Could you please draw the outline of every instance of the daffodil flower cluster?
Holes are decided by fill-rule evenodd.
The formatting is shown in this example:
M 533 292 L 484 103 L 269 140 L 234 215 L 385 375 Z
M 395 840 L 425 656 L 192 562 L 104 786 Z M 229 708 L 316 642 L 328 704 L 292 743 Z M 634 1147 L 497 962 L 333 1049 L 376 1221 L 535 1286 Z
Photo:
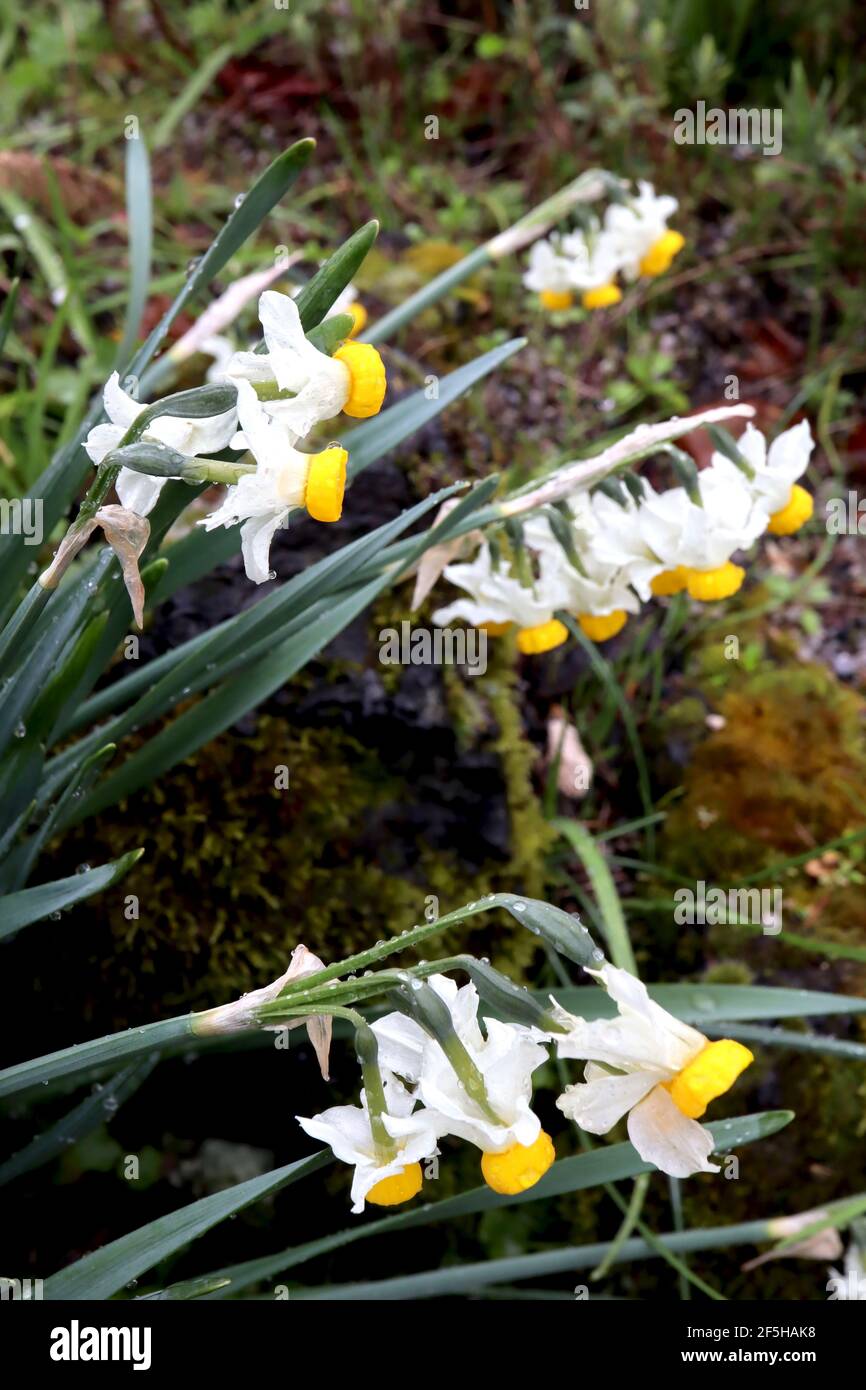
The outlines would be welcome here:
M 337 1157 L 355 1168 L 351 1192 L 354 1213 L 362 1212 L 365 1202 L 385 1207 L 409 1200 L 422 1189 L 422 1162 L 439 1153 L 438 1141 L 451 1135 L 480 1149 L 484 1182 L 500 1195 L 518 1195 L 536 1185 L 555 1161 L 554 1145 L 532 1108 L 532 1076 L 546 1061 L 552 1043 L 561 1059 L 585 1059 L 584 1082 L 568 1086 L 556 1102 L 559 1109 L 588 1133 L 604 1134 L 627 1114 L 629 1137 L 643 1160 L 676 1177 L 720 1170 L 709 1161 L 714 1138 L 698 1121 L 711 1101 L 724 1094 L 753 1059 L 750 1050 L 730 1038 L 713 1042 L 654 1003 L 641 981 L 608 963 L 589 972 L 617 1004 L 618 1017 L 589 1022 L 566 1011 L 553 999 L 543 1027 L 486 1017 L 478 1022 L 479 996 L 473 983 L 459 987 L 447 974 L 432 975 L 428 983 L 450 1016 L 451 1044 L 435 1037 L 412 1018 L 395 1011 L 371 1025 L 377 1051 L 376 1102 L 365 1089 L 359 1106 L 339 1106 L 297 1121 L 310 1136 L 326 1142 Z
M 468 595 L 433 613 L 434 621 L 443 627 L 458 619 L 497 635 L 516 624 L 518 649 L 527 654 L 548 651 L 567 640 L 568 630 L 556 614 L 563 611 L 576 618 L 587 638 L 601 643 L 617 634 L 642 602 L 684 591 L 699 602 L 727 599 L 740 589 L 746 573 L 731 557 L 750 548 L 762 534 L 786 535 L 795 531 L 813 514 L 812 496 L 796 481 L 806 470 L 814 443 L 806 421 L 784 432 L 768 447 L 761 433 L 749 424 L 737 444 L 739 464 L 717 450 L 708 466 L 697 474 L 695 487 L 677 486 L 659 493 L 641 479 L 641 497 L 616 500 L 603 491 L 573 494 L 560 517 L 568 531 L 566 547 L 545 513 L 531 514 L 523 529 L 525 548 L 533 563 L 512 570 L 485 540 L 472 562 L 446 565 L 443 576 Z
M 237 406 L 216 416 L 187 418 L 167 414 L 151 420 L 142 438 L 166 446 L 187 458 L 203 458 L 227 447 L 252 453 L 255 471 L 239 470 L 221 505 L 200 523 L 207 529 L 240 523 L 243 557 L 248 577 L 258 584 L 271 577 L 269 554 L 275 531 L 286 524 L 292 511 L 302 507 L 319 522 L 336 522 L 341 515 L 348 455 L 338 444 L 312 454 L 297 447 L 316 426 L 341 414 L 363 419 L 379 413 L 387 383 L 382 359 L 372 345 L 346 340 L 330 357 L 306 338 L 296 303 L 288 295 L 268 289 L 259 298 L 259 314 L 264 336 L 264 351 L 225 353 L 222 339 L 210 377 L 237 388 Z M 84 447 L 97 466 L 122 443 L 145 406 L 124 391 L 115 372 L 104 389 L 104 406 L 110 422 L 92 428 Z M 123 467 L 115 485 L 124 508 L 143 517 L 153 509 L 166 479 Z M 349 285 L 330 312 L 351 312 L 355 334 L 363 324 L 363 308 L 354 302 L 354 288 Z
M 392 1012 L 371 1026 L 377 1042 L 387 1110 L 380 1118 L 391 1143 L 374 1140 L 366 1095 L 359 1107 L 334 1107 L 317 1116 L 297 1119 L 307 1133 L 328 1143 L 337 1157 L 356 1165 L 352 1191 L 355 1213 L 363 1209 L 364 1201 L 387 1206 L 407 1200 L 420 1190 L 422 1181 L 421 1159 L 437 1154 L 438 1139 L 450 1134 L 479 1148 L 483 1178 L 496 1192 L 516 1194 L 534 1185 L 554 1162 L 553 1145 L 531 1108 L 532 1075 L 547 1059 L 544 1033 L 534 1028 L 485 1017 L 483 1033 L 478 1018 L 479 996 L 473 983 L 460 987 L 446 975 L 432 975 L 428 983 L 449 1011 L 455 1037 L 455 1049 L 446 1049 L 411 1018 Z
M 583 229 L 536 242 L 531 249 L 528 268 L 523 278 L 525 286 L 538 294 L 543 307 L 552 311 L 570 307 L 579 292 L 583 307 L 590 310 L 608 307 L 619 302 L 623 296 L 616 277 L 632 281 L 640 277 L 654 277 L 666 272 L 686 241 L 681 233 L 668 228 L 667 222 L 678 206 L 677 199 L 667 195 L 657 195 L 651 183 L 640 181 L 636 195 L 609 205 L 602 219 L 589 217 Z

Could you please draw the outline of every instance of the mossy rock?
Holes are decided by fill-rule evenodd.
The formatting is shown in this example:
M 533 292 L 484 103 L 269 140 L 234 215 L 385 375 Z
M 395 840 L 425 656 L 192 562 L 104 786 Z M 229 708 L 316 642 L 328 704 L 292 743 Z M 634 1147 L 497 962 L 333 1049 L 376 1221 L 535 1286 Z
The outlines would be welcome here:
M 684 779 L 685 794 L 668 815 L 660 841 L 660 861 L 689 879 L 736 880 L 783 856 L 794 856 L 864 824 L 863 788 L 866 783 L 866 744 L 863 700 L 817 666 L 792 666 L 753 673 L 721 697 L 717 710 L 725 723 L 696 743 Z M 682 737 L 682 724 L 675 725 L 677 735 Z
M 430 667 L 400 668 L 392 689 L 352 662 L 319 666 L 312 679 L 291 688 L 292 710 L 263 713 L 248 732 L 230 731 L 123 805 L 74 830 L 53 851 L 57 877 L 86 861 L 96 865 L 143 844 L 146 853 L 121 884 L 42 928 L 49 952 L 24 933 L 12 949 L 33 952 L 32 968 L 43 990 L 57 992 L 57 977 L 77 972 L 69 1000 L 77 1015 L 107 1029 L 223 1001 L 275 978 L 298 941 L 332 961 L 421 921 L 431 909 L 444 913 L 498 889 L 545 896 L 546 850 L 552 837 L 532 789 L 535 752 L 523 735 L 511 655 L 500 648 L 484 676 L 471 679 Z M 469 946 L 520 977 L 538 952 L 536 940 L 498 913 L 473 919 L 443 941 L 439 955 Z

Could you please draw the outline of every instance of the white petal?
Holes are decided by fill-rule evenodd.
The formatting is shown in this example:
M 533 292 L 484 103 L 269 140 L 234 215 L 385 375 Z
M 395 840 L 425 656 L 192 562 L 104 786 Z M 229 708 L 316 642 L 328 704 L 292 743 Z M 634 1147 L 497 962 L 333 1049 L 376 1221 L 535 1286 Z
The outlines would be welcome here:
M 84 443 L 85 450 L 95 465 L 101 463 L 106 454 L 118 446 L 126 431 L 122 426 L 106 423 L 102 423 L 91 429 Z
M 189 433 L 187 452 L 194 456 L 216 453 L 228 445 L 236 429 L 237 412 L 235 407 L 227 411 L 216 415 L 197 418 L 192 418 L 187 421 Z
M 557 1034 L 555 1040 L 559 1057 L 565 1059 L 585 1059 L 603 1063 L 623 1071 L 655 1071 L 657 1080 L 670 1079 L 681 1067 L 665 1064 L 660 1034 L 648 1021 L 633 1017 L 587 1021 L 562 1012 L 561 1018 L 569 1023 L 569 1033 L 565 1035 Z
M 600 971 L 591 973 L 597 975 L 622 1013 L 632 1013 L 646 1019 L 656 1027 L 665 1028 L 691 1049 L 701 1049 L 706 1043 L 706 1038 L 695 1029 L 667 1011 L 650 998 L 646 985 L 628 971 L 607 963 Z
M 242 550 L 246 575 L 253 582 L 259 584 L 271 578 L 270 549 L 275 533 L 288 519 L 289 508 L 281 512 L 260 517 L 250 517 L 243 523 L 241 530 Z
M 787 483 L 792 484 L 806 472 L 814 445 L 809 422 L 805 420 L 785 431 L 773 441 L 769 450 L 767 460 L 768 470 L 785 479 Z
M 103 402 L 106 413 L 113 424 L 121 426 L 124 434 L 145 407 L 121 388 L 118 373 L 113 372 L 106 383 L 103 392 Z
M 698 1172 L 719 1172 L 720 1166 L 707 1162 L 714 1145 L 710 1131 L 696 1121 L 683 1115 L 663 1086 L 658 1086 L 630 1112 L 628 1123 L 628 1131 L 631 1141 L 641 1158 L 673 1177 L 684 1178 Z
M 297 305 L 291 297 L 278 291 L 268 290 L 261 295 L 259 302 L 259 316 L 269 356 L 278 353 L 303 353 L 307 344 Z
M 762 433 L 749 422 L 744 430 L 736 441 L 736 448 L 750 466 L 760 472 L 765 467 L 766 459 L 766 442 Z M 715 454 L 712 461 L 715 462 Z
M 226 376 L 237 384 L 236 378 L 240 378 L 252 383 L 273 383 L 275 379 L 270 360 L 268 354 L 245 351 L 235 353 L 230 359 L 226 369 Z
M 597 1070 L 590 1079 L 590 1064 L 587 1068 L 587 1079 L 586 1083 L 568 1086 L 556 1103 L 559 1109 L 583 1129 L 594 1134 L 605 1134 L 659 1082 L 657 1076 L 646 1072 L 637 1072 L 615 1075 Z
M 413 1082 L 417 1081 L 420 1074 L 423 1052 L 429 1037 L 418 1024 L 397 1012 L 393 1012 L 372 1024 L 372 1029 L 378 1041 L 380 1064 L 399 1076 Z
M 147 516 L 157 502 L 163 486 L 167 479 L 140 473 L 127 468 L 122 468 L 116 481 L 116 491 L 121 503 L 124 507 L 142 517 Z
M 246 440 L 246 446 L 254 455 L 259 466 L 275 471 L 279 469 L 288 442 L 286 437 L 266 413 L 251 384 L 244 380 L 237 380 L 237 411 L 239 428 Z
M 368 1161 L 374 1152 L 374 1148 L 368 1115 L 363 1108 L 355 1106 L 341 1106 L 332 1108 L 312 1117 L 296 1117 L 298 1123 L 307 1134 L 327 1144 L 341 1161 L 352 1164 Z
M 446 627 L 457 621 L 465 622 L 469 626 L 478 627 L 487 622 L 508 622 L 513 621 L 504 605 L 496 605 L 490 602 L 476 602 L 470 599 L 460 599 L 451 604 L 437 610 L 432 615 L 433 621 L 437 626 Z

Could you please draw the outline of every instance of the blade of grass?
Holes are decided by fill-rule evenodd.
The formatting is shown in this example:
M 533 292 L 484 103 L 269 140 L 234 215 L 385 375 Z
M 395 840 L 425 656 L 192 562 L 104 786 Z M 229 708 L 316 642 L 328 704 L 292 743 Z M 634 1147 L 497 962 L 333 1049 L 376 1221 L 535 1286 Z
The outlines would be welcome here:
M 568 842 L 579 857 L 589 877 L 597 902 L 605 936 L 613 963 L 637 976 L 638 971 L 618 893 L 603 854 L 597 847 L 591 835 L 580 822 L 556 818 L 550 823 Z

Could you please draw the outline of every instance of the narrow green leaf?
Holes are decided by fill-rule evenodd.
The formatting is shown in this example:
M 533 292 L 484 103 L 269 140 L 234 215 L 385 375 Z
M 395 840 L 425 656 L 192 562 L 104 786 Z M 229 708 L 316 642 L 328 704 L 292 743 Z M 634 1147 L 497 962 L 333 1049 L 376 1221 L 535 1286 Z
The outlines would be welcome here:
M 757 1025 L 736 1024 L 732 1025 L 708 1025 L 707 1032 L 710 1037 L 723 1035 L 750 1044 L 777 1047 L 788 1050 L 811 1052 L 833 1057 L 837 1056 L 859 1061 L 866 1061 L 866 1044 L 816 1033 L 806 1033 L 789 1029 L 764 1027 Z
M 0 352 L 4 348 L 7 337 L 11 327 L 21 282 L 19 277 L 15 277 L 11 283 L 0 316 Z
M 65 1089 L 96 1079 L 120 1065 L 145 1058 L 155 1050 L 174 1053 L 192 1041 L 191 1026 L 194 1015 L 186 1015 L 128 1029 L 120 1033 L 73 1045 L 0 1071 L 0 1099 L 33 1095 L 38 1100 L 50 1092 L 45 1089 L 62 1082 Z
M 603 929 L 613 963 L 637 976 L 638 971 L 618 893 L 604 855 L 597 847 L 591 835 L 581 823 L 572 820 L 556 819 L 550 823 L 569 843 L 580 858 L 589 877 L 595 896 Z
M 228 1286 L 229 1280 L 218 1278 L 206 1277 L 204 1278 L 184 1281 L 171 1285 L 160 1291 L 139 1296 L 133 1301 L 184 1301 L 204 1297 Z
M 151 1073 L 159 1056 L 155 1054 L 117 1072 L 105 1085 L 98 1088 L 66 1116 L 37 1137 L 24 1149 L 0 1165 L 0 1186 L 49 1163 L 67 1151 L 73 1145 L 111 1119 L 123 1103 L 134 1094 Z
M 807 990 L 765 986 L 679 983 L 648 985 L 651 999 L 680 1019 L 699 1026 L 704 1023 L 863 1013 L 866 1009 L 866 999 Z M 617 1007 L 607 992 L 595 986 L 555 987 L 555 997 L 568 1011 L 588 1020 L 616 1017 Z
M 866 961 L 866 947 L 846 942 L 825 940 L 792 932 L 785 928 L 784 935 L 784 944 L 797 949 L 834 959 L 842 959 L 862 962 Z M 754 935 L 764 933 L 764 928 L 760 924 L 735 921 L 729 921 L 727 925 Z
M 154 780 L 231 726 L 245 713 L 266 699 L 289 680 L 369 605 L 388 583 L 387 573 L 316 615 L 319 621 L 308 620 L 306 615 L 294 621 L 299 630 L 277 644 L 276 648 L 249 668 L 241 671 L 181 715 L 168 727 L 160 731 L 103 782 L 77 807 L 74 817 L 66 824 L 74 824 L 102 810 Z
M 143 848 L 129 852 L 112 862 L 67 878 L 29 888 L 0 898 L 0 941 L 30 924 L 43 919 L 116 883 L 143 854 Z
M 309 640 L 315 636 L 316 603 L 323 622 L 333 621 L 333 596 L 362 563 L 453 492 L 453 487 L 431 496 L 383 526 L 309 567 L 254 606 L 117 684 L 133 691 L 144 688 L 144 693 L 131 708 L 60 755 L 50 766 L 47 787 L 53 786 L 57 775 L 67 775 L 70 767 L 106 737 L 120 739 L 131 727 L 151 721 L 192 692 L 228 678 L 240 667 L 249 671 L 259 656 L 272 655 L 276 644 L 301 627 Z M 94 706 L 103 712 L 109 704 L 101 695 L 90 701 L 72 727 L 94 715 Z M 374 583 L 387 583 L 388 573 L 375 577 Z
M 493 1210 L 545 1200 L 608 1183 L 625 1180 L 655 1170 L 641 1159 L 629 1142 L 607 1145 L 584 1153 L 557 1160 L 547 1174 L 532 1188 L 516 1197 L 500 1196 L 485 1185 L 441 1201 L 424 1204 L 372 1222 L 361 1224 L 278 1253 L 217 1270 L 207 1277 L 230 1279 L 230 1285 L 215 1297 L 228 1297 L 253 1284 L 279 1276 L 315 1258 L 369 1237 L 378 1237 Z M 719 1151 L 726 1151 L 770 1136 L 785 1127 L 793 1117 L 791 1111 L 773 1111 L 710 1124 Z M 607 1243 L 596 1247 L 595 1264 L 608 1250 Z
M 476 248 L 465 257 L 439 274 L 368 328 L 365 333 L 365 340 L 375 344 L 391 338 L 404 325 L 414 320 L 426 309 L 430 307 L 477 272 L 490 264 L 492 259 L 485 245 Z
M 349 453 L 348 473 L 351 478 L 393 448 L 409 435 L 420 429 L 480 380 L 506 361 L 524 346 L 527 340 L 519 337 L 491 350 L 444 377 L 438 384 L 438 395 L 429 399 L 425 389 L 421 389 L 343 436 L 340 441 Z
M 44 1298 L 51 1300 L 108 1300 L 143 1274 L 220 1223 L 254 1203 L 323 1168 L 333 1161 L 329 1152 L 324 1151 L 194 1202 L 111 1242 L 57 1273 L 44 1283 Z
M 373 219 L 356 231 L 325 263 L 300 291 L 295 300 L 303 328 L 307 333 L 321 323 L 340 294 L 354 277 L 370 250 L 378 234 L 379 224 Z
M 187 303 L 216 277 L 235 253 L 258 229 L 261 224 L 294 183 L 309 161 L 315 147 L 315 140 L 304 139 L 295 143 L 272 162 L 232 211 L 222 229 L 193 269 L 185 284 L 130 365 L 129 371 L 137 375 L 141 374 L 167 335 L 170 328 Z M 152 381 L 146 375 L 141 378 L 145 394 Z
M 55 805 L 44 818 L 43 822 L 36 832 L 14 850 L 0 868 L 0 894 L 23 888 L 44 846 L 51 838 L 68 807 L 90 786 L 115 751 L 115 744 L 108 744 L 84 760 L 76 769 L 75 774 L 67 784 Z
M 236 43 L 230 42 L 217 47 L 204 58 L 202 62 L 195 65 L 189 79 L 164 112 L 154 131 L 153 140 L 154 149 L 158 150 L 169 143 L 177 127 L 193 108 L 221 70 L 236 51 Z
M 4 691 L 0 709 L 0 751 L 4 751 L 26 722 L 29 711 L 48 680 L 54 673 L 58 661 L 69 646 L 74 642 L 92 596 L 87 583 L 80 583 L 63 591 L 55 591 L 54 600 L 45 608 L 38 640 L 30 645 L 25 634 L 21 647 L 28 656 Z

